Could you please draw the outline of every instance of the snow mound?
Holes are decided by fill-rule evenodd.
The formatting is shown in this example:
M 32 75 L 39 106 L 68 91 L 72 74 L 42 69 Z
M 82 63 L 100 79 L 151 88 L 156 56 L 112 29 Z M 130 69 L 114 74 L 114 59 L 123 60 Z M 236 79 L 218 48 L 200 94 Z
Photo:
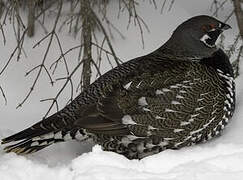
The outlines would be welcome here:
M 53 167 L 41 162 L 37 158 L 34 160 L 30 160 L 29 157 L 19 156 L 13 153 L 5 154 L 1 151 L 0 162 L 0 174 L 1 180 L 42 180 L 43 178 L 46 180 L 53 180 L 54 178 L 60 180 L 82 180 L 131 179 L 151 180 L 162 179 L 174 180 L 181 179 L 193 180 L 212 179 L 229 179 L 240 180 L 243 176 L 243 168 L 242 164 L 243 160 L 243 145 L 227 144 L 218 144 L 218 145 L 210 147 L 204 145 L 185 148 L 180 150 L 181 151 L 168 150 L 153 156 L 148 157 L 141 160 L 129 160 L 122 156 L 115 153 L 102 151 L 100 146 L 94 146 L 92 152 L 86 153 L 76 158 L 69 163 L 53 166 Z

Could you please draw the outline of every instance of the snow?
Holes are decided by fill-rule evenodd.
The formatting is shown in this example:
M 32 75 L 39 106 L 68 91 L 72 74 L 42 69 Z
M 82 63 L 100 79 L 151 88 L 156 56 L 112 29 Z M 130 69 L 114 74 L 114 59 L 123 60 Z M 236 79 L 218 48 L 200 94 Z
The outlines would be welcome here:
M 223 132 L 221 136 L 203 144 L 184 148 L 180 150 L 168 150 L 152 156 L 147 157 L 141 160 L 129 160 L 118 154 L 111 152 L 102 151 L 100 146 L 97 145 L 93 146 L 92 142 L 74 142 L 74 141 L 53 145 L 37 153 L 26 156 L 19 156 L 13 153 L 7 154 L 3 152 L 3 147 L 0 146 L 0 180 L 51 180 L 55 179 L 62 180 L 117 180 L 121 179 L 134 180 L 215 180 L 242 180 L 243 176 L 243 123 L 242 119 L 243 103 L 242 97 L 243 89 L 243 77 L 242 75 L 236 80 L 237 100 L 235 113 L 230 123 Z M 12 62 L 7 74 L 0 78 L 1 85 L 6 92 L 8 100 L 8 105 L 0 104 L 1 111 L 0 130 L 0 138 L 10 135 L 40 120 L 43 115 L 47 111 L 48 107 L 46 103 L 39 103 L 39 99 L 54 96 L 57 90 L 60 85 L 56 85 L 52 88 L 47 87 L 46 78 L 41 79 L 38 87 L 43 89 L 39 92 L 35 91 L 30 100 L 19 110 L 15 109 L 16 105 L 22 100 L 34 78 L 25 78 L 23 74 L 38 62 L 34 60 L 41 58 L 44 50 L 45 43 L 30 53 L 28 49 L 32 48 L 33 44 L 39 40 L 41 36 L 37 36 L 32 39 L 27 39 L 26 49 L 28 56 L 18 63 Z M 126 29 L 127 17 L 121 17 L 121 21 L 117 21 L 116 25 L 121 28 L 127 39 L 123 40 L 118 38 L 113 40 L 118 56 L 123 59 L 128 59 L 145 54 L 158 47 L 168 39 L 175 27 L 183 21 L 192 16 L 202 14 L 209 14 L 210 0 L 191 0 L 189 4 L 187 0 L 175 1 L 175 4 L 170 12 L 164 11 L 162 15 L 145 2 L 138 11 L 143 13 L 145 20 L 150 27 L 150 33 L 144 32 L 145 38 L 145 49 L 141 49 L 141 41 L 138 35 L 139 30 L 131 26 L 128 30 Z M 8 28 L 5 36 L 10 38 L 5 47 L 1 43 L 0 47 L 2 50 L 0 60 L 0 68 L 15 46 L 15 41 L 11 34 L 11 25 Z M 63 48 L 67 50 L 71 47 L 77 44 L 77 40 L 70 38 L 70 36 L 63 32 L 61 39 L 65 43 Z M 233 26 L 233 31 L 226 33 L 226 42 L 230 42 L 234 38 L 235 30 L 235 20 L 231 19 L 229 23 Z M 55 47 L 53 47 L 52 52 L 48 57 L 50 61 L 57 58 L 59 53 L 55 51 Z M 60 102 L 63 107 L 70 92 L 67 90 L 64 97 Z M 67 56 L 69 59 L 78 56 L 74 53 Z M 226 7 L 225 11 L 230 11 L 230 7 Z M 105 68 L 101 72 L 109 70 Z M 241 69 L 242 73 L 243 65 Z
M 70 163 L 50 166 L 37 160 L 31 160 L 27 157 L 22 156 L 18 156 L 12 153 L 2 155 L 0 158 L 0 177 L 4 180 L 21 180 L 32 179 L 37 180 L 45 178 L 45 179 L 72 180 L 85 179 L 83 180 L 97 179 L 101 180 L 112 179 L 141 179 L 152 180 L 156 179 L 160 180 L 164 179 L 168 180 L 185 179 L 189 180 L 218 179 L 227 179 L 240 180 L 243 176 L 243 168 L 242 164 L 243 160 L 243 145 L 230 144 L 219 144 L 217 145 L 204 145 L 185 148 L 179 151 L 167 150 L 162 153 L 145 158 L 141 160 L 129 160 L 122 156 L 111 152 L 105 152 L 101 150 L 100 146 L 94 146 L 91 152 L 82 154 L 82 155 L 72 160 Z

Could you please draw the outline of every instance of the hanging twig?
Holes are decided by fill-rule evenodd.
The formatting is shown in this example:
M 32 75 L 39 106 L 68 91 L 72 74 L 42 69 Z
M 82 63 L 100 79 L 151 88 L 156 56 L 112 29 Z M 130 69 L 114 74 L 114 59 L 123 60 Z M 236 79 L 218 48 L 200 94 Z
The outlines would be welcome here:
M 175 2 L 175 0 L 171 0 L 171 1 L 168 11 L 170 11 L 171 10 L 173 5 Z
M 5 34 L 4 32 L 3 27 L 0 23 L 0 28 L 3 39 L 3 45 L 7 44 L 6 43 L 6 39 Z
M 243 41 L 243 14 L 242 5 L 240 0 L 233 0 L 234 10 L 236 16 L 237 22 L 238 25 L 241 38 Z
M 65 58 L 61 44 L 61 43 L 57 34 L 56 35 L 56 31 L 54 34 L 58 43 L 58 46 L 60 50 L 61 54 L 61 58 L 62 58 L 64 62 L 67 75 L 68 77 L 69 73 L 69 70 L 66 58 Z M 57 63 L 56 66 L 57 68 Z M 53 72 L 54 74 L 54 71 Z
M 118 65 L 120 65 L 120 63 L 116 55 L 112 45 L 111 44 L 109 37 L 107 34 L 107 33 L 98 17 L 97 16 L 93 11 L 91 8 L 91 10 L 92 14 L 100 28 L 101 28 L 102 32 L 104 35 L 106 39 L 108 45 L 111 51 L 115 61 L 117 64 Z
M 80 48 L 84 45 L 79 45 L 74 47 L 73 47 L 66 51 L 66 52 L 61 54 L 60 57 L 51 64 L 50 68 L 51 70 L 54 66 L 53 73 L 53 75 L 57 67 L 57 65 L 59 62 L 65 55 L 78 48 Z
M 57 25 L 58 19 L 59 19 L 62 8 L 63 3 L 62 0 L 60 0 L 59 7 L 59 9 L 57 15 L 52 31 L 50 35 L 50 39 L 42 61 L 39 67 L 39 70 L 35 79 L 28 93 L 23 100 L 17 107 L 17 108 L 22 107 L 22 106 L 30 96 L 33 91 L 36 84 L 41 74 L 43 69 L 44 69 L 43 67 L 45 66 L 45 62 L 53 40 L 53 38 L 55 34 L 55 30 Z
M 47 42 L 46 49 L 39 64 L 26 72 L 26 76 L 33 75 L 32 72 L 36 73 L 34 80 L 27 94 L 17 107 L 20 107 L 28 100 L 36 86 L 41 76 L 46 73 L 52 85 L 54 84 L 53 76 L 60 64 L 64 66 L 66 73 L 66 77 L 55 79 L 57 81 L 65 80 L 64 84 L 57 94 L 55 98 L 43 99 L 42 102 L 51 100 L 53 102 L 45 116 L 49 113 L 53 106 L 56 106 L 57 111 L 59 109 L 58 98 L 68 84 L 70 84 L 71 92 L 69 102 L 73 99 L 73 90 L 75 86 L 80 87 L 88 87 L 91 79 L 91 67 L 92 65 L 97 77 L 101 75 L 100 69 L 101 67 L 101 60 L 106 59 L 112 68 L 113 68 L 114 61 L 118 66 L 122 62 L 116 55 L 111 42 L 113 36 L 112 32 L 116 32 L 123 39 L 125 38 L 121 32 L 114 25 L 108 18 L 107 11 L 109 0 L 74 0 L 68 1 L 58 0 L 47 0 L 37 1 L 33 0 L 27 1 L 18 1 L 12 0 L 6 2 L 4 13 L 2 16 L 2 23 L 0 24 L 0 28 L 3 38 L 3 42 L 5 45 L 6 39 L 3 29 L 3 26 L 8 18 L 13 25 L 13 28 L 17 42 L 17 45 L 4 67 L 0 72 L 0 76 L 2 75 L 12 60 L 13 56 L 17 56 L 17 60 L 19 60 L 23 52 L 25 54 L 23 47 L 24 39 L 27 32 L 30 36 L 34 34 L 34 26 L 35 22 L 39 23 L 46 35 L 37 42 L 32 48 L 35 48 L 46 40 Z M 147 26 L 143 20 L 138 14 L 136 9 L 139 1 L 131 0 L 119 0 L 119 12 L 128 12 L 129 15 L 128 24 L 134 21 L 134 25 L 137 25 L 140 31 L 143 47 L 144 45 L 143 28 L 145 28 L 149 31 Z M 57 34 L 65 25 L 67 25 L 69 33 L 74 33 L 75 36 L 80 35 L 82 40 L 80 45 L 73 47 L 66 51 L 62 48 L 62 43 Z M 51 63 L 50 70 L 47 66 L 47 57 L 51 51 L 50 48 L 55 39 L 60 52 L 60 57 Z M 66 56 L 68 53 L 79 48 L 78 57 L 78 65 L 70 72 L 69 62 Z M 45 24 L 48 15 L 51 16 L 55 15 L 55 19 L 51 30 L 49 34 Z M 63 3 L 70 5 L 70 11 L 66 14 L 67 18 L 63 20 L 60 17 L 62 10 Z M 20 10 L 21 7 L 26 10 L 29 18 L 27 28 L 21 19 L 23 15 Z M 73 83 L 72 78 L 77 71 L 82 73 L 79 83 Z M 101 32 L 105 38 L 101 41 L 98 41 L 96 37 L 97 31 Z M 97 51 L 97 59 L 93 59 L 93 54 L 92 47 L 95 47 Z M 156 0 L 150 0 L 150 2 L 157 9 Z M 82 64 L 83 66 L 80 71 L 78 70 Z M 68 12 L 65 9 L 64 13 Z
M 103 47 L 98 45 L 99 44 L 93 43 L 91 44 L 95 46 L 98 48 L 102 51 L 105 52 L 105 53 L 110 55 L 113 56 L 113 53 L 108 51 L 109 50 L 104 49 Z M 121 59 L 117 57 L 117 59 L 119 62 L 119 64 L 123 63 L 123 61 Z
M 7 99 L 5 94 L 1 86 L 0 85 L 0 90 L 5 102 L 5 105 L 7 105 Z
M 82 64 L 84 60 L 85 59 L 81 60 L 78 64 L 70 74 L 69 76 L 65 78 L 66 80 L 64 84 L 57 94 L 54 98 L 50 98 L 52 99 L 52 103 L 44 117 L 44 118 L 47 117 L 52 108 L 57 101 L 58 98 L 63 91 L 69 82 L 70 84 L 71 82 L 71 87 L 72 85 L 71 79 L 72 77 L 76 72 Z M 73 99 L 72 95 L 71 98 L 72 99 Z
M 25 35 L 26 31 L 24 31 L 17 45 L 11 54 L 8 60 L 7 61 L 7 62 L 4 66 L 0 72 L 0 76 L 1 76 L 9 65 L 12 59 L 19 48 L 19 46 L 21 46 L 24 40 Z M 19 56 L 18 54 L 18 56 L 17 59 Z
M 240 47 L 238 55 L 236 59 L 232 64 L 234 70 L 235 78 L 236 78 L 240 75 L 239 71 L 240 67 L 239 69 L 240 65 L 239 67 L 241 56 L 242 58 L 243 52 L 243 43 Z

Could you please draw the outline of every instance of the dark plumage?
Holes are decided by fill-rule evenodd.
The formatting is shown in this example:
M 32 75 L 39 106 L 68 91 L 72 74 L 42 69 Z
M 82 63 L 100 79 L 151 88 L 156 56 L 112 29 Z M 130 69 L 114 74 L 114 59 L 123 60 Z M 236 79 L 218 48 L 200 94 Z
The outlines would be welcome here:
M 93 83 L 74 100 L 62 110 L 41 121 L 29 128 L 2 140 L 2 144 L 17 141 L 21 142 L 6 147 L 4 151 L 22 154 L 35 152 L 54 143 L 74 139 L 84 140 L 90 138 L 102 146 L 104 150 L 113 151 L 122 154 L 131 159 L 144 157 L 168 149 L 176 149 L 197 143 L 206 141 L 220 133 L 233 115 L 235 104 L 235 88 L 232 67 L 226 54 L 215 46 L 215 42 L 222 31 L 231 27 L 209 16 L 198 16 L 190 19 L 181 24 L 174 32 L 171 38 L 162 46 L 150 54 L 130 60 L 106 73 Z

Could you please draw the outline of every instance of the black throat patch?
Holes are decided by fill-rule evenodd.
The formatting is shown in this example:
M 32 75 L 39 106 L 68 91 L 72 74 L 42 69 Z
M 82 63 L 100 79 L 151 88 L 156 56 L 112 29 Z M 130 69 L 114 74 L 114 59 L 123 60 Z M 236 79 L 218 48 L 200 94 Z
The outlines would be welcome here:
M 200 40 L 206 45 L 206 46 L 211 48 L 216 46 L 215 43 L 217 40 L 219 36 L 222 32 L 223 31 L 218 29 L 214 29 L 208 32 L 203 36 L 202 36 Z

